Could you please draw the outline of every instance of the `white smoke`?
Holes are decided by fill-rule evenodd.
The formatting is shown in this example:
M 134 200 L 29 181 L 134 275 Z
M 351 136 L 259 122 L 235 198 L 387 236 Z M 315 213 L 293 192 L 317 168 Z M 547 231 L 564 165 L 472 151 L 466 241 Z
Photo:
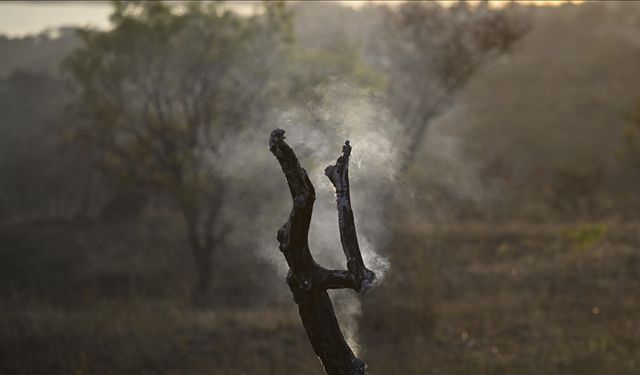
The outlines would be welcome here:
M 281 296 L 291 296 L 283 281 L 289 269 L 284 257 L 278 249 L 276 232 L 288 218 L 291 208 L 291 198 L 278 162 L 268 150 L 268 138 L 274 127 L 286 130 L 286 140 L 295 152 L 316 190 L 316 200 L 309 235 L 309 245 L 315 260 L 325 268 L 346 269 L 346 260 L 340 242 L 334 189 L 323 170 L 335 161 L 340 154 L 345 141 L 349 140 L 352 146 L 350 169 L 351 197 L 359 243 L 365 265 L 376 273 L 377 282 L 381 283 L 391 264 L 382 252 L 391 234 L 391 226 L 385 215 L 388 198 L 401 194 L 405 201 L 412 201 L 411 181 L 396 175 L 404 156 L 404 130 L 386 108 L 382 98 L 346 83 L 333 83 L 319 88 L 316 93 L 320 100 L 311 104 L 275 111 L 269 117 L 238 139 L 228 144 L 221 154 L 228 155 L 224 161 L 225 171 L 238 190 L 231 191 L 228 199 L 232 202 L 244 201 L 248 195 L 258 196 L 261 203 L 242 212 L 236 203 L 231 205 L 225 215 L 230 221 L 244 225 L 234 231 L 236 240 L 246 248 L 248 237 L 258 257 L 272 265 L 282 279 L 282 285 L 272 288 Z M 442 134 L 436 125 L 429 132 L 425 151 L 421 161 L 421 169 L 429 171 L 428 178 L 447 186 L 447 190 L 462 196 L 483 200 L 486 196 L 476 178 L 476 167 L 460 153 L 461 145 L 458 137 Z M 345 338 L 356 354 L 360 348 L 357 337 L 362 297 L 351 291 L 341 290 L 330 292 Z
M 297 153 L 316 189 L 316 202 L 309 235 L 310 246 L 317 261 L 326 267 L 344 268 L 346 260 L 341 248 L 333 187 L 324 174 L 325 167 L 334 163 L 340 154 L 345 141 L 349 139 L 353 148 L 350 163 L 350 174 L 351 196 L 360 247 L 366 266 L 376 273 L 377 279 L 382 280 L 389 265 L 388 260 L 379 253 L 391 231 L 383 216 L 385 207 L 383 200 L 388 193 L 397 170 L 400 149 L 392 142 L 400 128 L 380 103 L 379 99 L 366 91 L 344 83 L 335 83 L 318 89 L 322 101 L 312 108 L 295 109 L 282 113 L 288 132 L 290 144 Z
M 377 282 L 381 283 L 390 265 L 389 261 L 381 252 L 390 236 L 390 226 L 384 219 L 385 199 L 389 194 L 400 160 L 402 150 L 394 141 L 402 136 L 401 128 L 381 103 L 381 98 L 346 83 L 335 83 L 319 88 L 316 93 L 321 100 L 315 103 L 276 112 L 262 127 L 263 131 L 250 133 L 241 142 L 242 146 L 229 145 L 233 158 L 226 163 L 230 178 L 265 181 L 259 188 L 269 203 L 247 214 L 244 219 L 251 223 L 251 230 L 259 232 L 254 243 L 259 256 L 271 263 L 283 278 L 289 268 L 276 242 L 276 232 L 287 219 L 291 208 L 291 199 L 278 163 L 268 151 L 267 141 L 271 129 L 278 127 L 286 131 L 286 140 L 296 153 L 316 190 L 316 200 L 309 235 L 309 245 L 315 260 L 325 268 L 346 269 L 346 260 L 340 241 L 334 189 L 324 172 L 325 168 L 336 161 L 346 140 L 351 141 L 350 180 L 352 205 L 360 247 L 365 265 L 375 273 Z M 351 291 L 332 291 L 331 295 L 344 336 L 354 351 L 358 351 L 357 333 L 358 318 L 361 314 L 360 296 Z

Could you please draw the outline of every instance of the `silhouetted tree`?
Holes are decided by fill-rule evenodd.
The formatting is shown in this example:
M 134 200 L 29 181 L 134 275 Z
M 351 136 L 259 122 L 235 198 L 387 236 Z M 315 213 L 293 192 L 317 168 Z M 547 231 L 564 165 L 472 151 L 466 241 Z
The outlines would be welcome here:
M 224 8 L 218 3 L 188 2 L 181 11 L 176 11 L 176 6 L 158 2 L 116 2 L 111 19 L 114 28 L 110 31 L 80 30 L 82 46 L 71 54 L 64 65 L 77 91 L 77 100 L 71 111 L 77 120 L 68 126 L 75 139 L 93 145 L 98 165 L 120 184 L 168 194 L 179 209 L 186 224 L 188 239 L 198 278 L 193 293 L 197 300 L 209 293 L 212 276 L 212 255 L 224 232 L 219 216 L 228 186 L 222 175 L 221 148 L 225 142 L 257 119 L 280 94 L 270 74 L 280 62 L 281 51 L 289 39 L 289 16 L 282 3 L 265 4 L 263 13 L 250 17 L 242 17 Z
M 447 7 L 435 2 L 407 2 L 387 12 L 385 20 L 386 26 L 385 43 L 387 60 L 384 65 L 390 77 L 388 90 L 391 108 L 406 129 L 407 151 L 403 169 L 414 161 L 427 129 L 434 117 L 450 104 L 454 96 L 480 68 L 510 50 L 517 41 L 524 36 L 529 28 L 528 21 L 515 12 L 521 7 L 513 5 L 502 8 L 492 8 L 487 1 L 472 5 L 461 1 Z

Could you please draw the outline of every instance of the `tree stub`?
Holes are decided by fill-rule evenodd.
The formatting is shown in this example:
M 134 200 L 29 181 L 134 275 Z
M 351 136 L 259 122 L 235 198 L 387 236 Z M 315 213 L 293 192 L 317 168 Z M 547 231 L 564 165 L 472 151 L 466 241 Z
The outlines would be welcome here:
M 308 234 L 315 198 L 315 190 L 305 171 L 300 165 L 294 152 L 284 140 L 285 130 L 276 129 L 271 132 L 269 143 L 270 150 L 278 160 L 287 181 L 293 202 L 293 207 L 288 220 L 278 232 L 277 238 L 280 244 L 280 248 L 290 268 L 287 281 L 298 307 L 302 322 L 310 342 L 316 354 L 320 359 L 328 375 L 359 375 L 366 374 L 366 364 L 355 356 L 343 337 L 327 290 L 347 288 L 363 294 L 371 287 L 375 277 L 374 273 L 365 267 L 358 244 L 350 198 L 348 170 L 351 147 L 348 140 L 335 164 L 327 167 L 325 173 L 336 189 L 336 201 L 341 242 L 347 261 L 347 270 L 329 270 L 316 263 L 309 250 L 308 241 Z

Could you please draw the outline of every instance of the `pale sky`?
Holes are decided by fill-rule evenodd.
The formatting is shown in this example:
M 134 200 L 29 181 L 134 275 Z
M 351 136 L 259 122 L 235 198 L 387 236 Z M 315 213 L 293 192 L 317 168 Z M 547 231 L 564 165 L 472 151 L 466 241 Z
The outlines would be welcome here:
M 62 26 L 91 26 L 99 28 L 109 28 L 109 19 L 112 9 L 111 1 L 1 1 L 0 6 L 0 34 L 15 36 L 37 33 L 49 28 L 56 28 Z M 261 1 L 237 1 L 231 6 L 240 12 L 250 12 L 255 5 Z
M 108 16 L 111 12 L 111 4 L 107 2 L 88 1 L 68 2 L 37 2 L 18 1 L 14 2 L 0 2 L 0 34 L 15 36 L 20 36 L 31 33 L 36 33 L 48 28 L 54 28 L 65 25 L 82 26 L 92 26 L 106 28 L 109 24 Z
M 12 36 L 21 36 L 40 32 L 48 28 L 55 28 L 66 25 L 75 26 L 91 26 L 106 29 L 109 25 L 108 17 L 111 12 L 111 4 L 107 1 L 2 1 L 0 5 L 0 34 Z M 235 1 L 233 7 L 241 12 L 250 12 L 256 2 L 248 1 Z M 558 5 L 563 0 L 530 0 L 524 2 L 535 3 L 539 5 Z M 342 4 L 356 8 L 363 6 L 368 1 L 340 1 Z M 398 4 L 398 2 L 386 1 L 378 1 L 386 3 Z M 495 2 L 500 4 L 500 0 Z

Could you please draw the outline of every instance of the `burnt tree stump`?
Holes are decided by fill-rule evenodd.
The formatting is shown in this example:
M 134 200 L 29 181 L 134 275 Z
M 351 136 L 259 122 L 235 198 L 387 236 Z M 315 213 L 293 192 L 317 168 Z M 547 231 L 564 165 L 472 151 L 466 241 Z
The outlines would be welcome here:
M 322 363 L 327 374 L 332 375 L 361 375 L 366 373 L 366 366 L 363 361 L 356 357 L 342 335 L 332 304 L 327 292 L 328 289 L 350 288 L 363 295 L 371 286 L 375 277 L 374 273 L 365 267 L 358 243 L 350 199 L 348 173 L 348 167 L 351 148 L 348 140 L 343 147 L 342 152 L 335 164 L 327 167 L 325 173 L 335 187 L 340 237 L 342 246 L 347 259 L 347 270 L 331 270 L 324 268 L 314 261 L 309 249 L 308 234 L 315 198 L 315 190 L 305 171 L 300 165 L 294 152 L 284 140 L 284 129 L 274 129 L 271 134 L 269 142 L 270 150 L 280 163 L 292 196 L 293 206 L 289 219 L 278 232 L 277 238 L 290 269 L 287 277 L 287 281 L 299 310 L 302 322 L 312 347 Z

